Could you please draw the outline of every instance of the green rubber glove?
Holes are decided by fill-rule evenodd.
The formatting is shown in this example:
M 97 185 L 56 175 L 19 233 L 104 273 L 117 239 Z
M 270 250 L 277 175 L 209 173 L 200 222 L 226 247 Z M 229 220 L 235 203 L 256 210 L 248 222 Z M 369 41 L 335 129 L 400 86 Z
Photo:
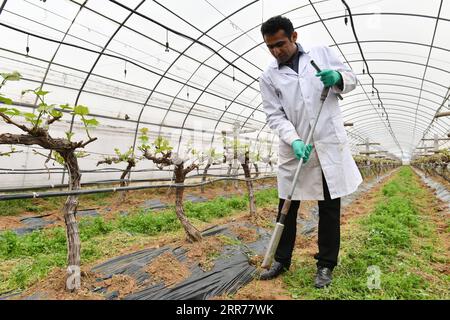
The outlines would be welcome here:
M 316 73 L 316 76 L 320 77 L 320 79 L 323 83 L 325 87 L 330 87 L 342 83 L 342 77 L 340 73 L 336 71 L 328 69 L 325 69 L 320 72 Z
M 310 144 L 306 145 L 302 140 L 295 140 L 292 144 L 292 148 L 297 159 L 300 160 L 302 157 L 305 164 L 308 161 L 310 154 L 312 150 L 312 145 Z

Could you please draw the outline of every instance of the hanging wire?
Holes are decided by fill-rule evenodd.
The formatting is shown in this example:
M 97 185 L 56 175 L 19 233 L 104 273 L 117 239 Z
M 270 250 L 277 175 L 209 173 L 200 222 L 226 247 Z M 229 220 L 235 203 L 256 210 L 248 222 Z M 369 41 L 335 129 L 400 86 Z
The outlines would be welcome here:
M 387 112 L 384 106 L 382 101 L 378 90 L 375 85 L 375 81 L 373 77 L 370 73 L 368 64 L 366 60 L 358 38 L 356 32 L 350 7 L 348 5 L 345 0 L 341 0 L 341 1 L 344 5 L 348 13 L 350 20 L 353 34 L 355 38 L 356 43 L 359 49 L 365 68 L 363 68 L 363 75 L 365 72 L 367 68 L 367 73 L 370 78 L 371 78 L 372 82 L 372 88 L 376 91 L 378 100 L 379 101 L 379 105 L 380 107 L 380 104 L 383 111 L 387 116 Z M 400 144 L 397 139 L 392 129 L 389 120 L 387 124 L 391 135 L 397 145 L 401 151 L 403 151 Z M 383 115 L 382 113 L 382 117 L 383 119 Z
M 261 0 L 261 22 L 264 23 L 264 0 Z
M 127 74 L 127 61 L 125 61 L 124 72 L 124 78 L 126 78 Z
M 26 57 L 28 57 L 30 49 L 29 46 L 29 34 L 27 34 L 27 38 L 26 53 Z
M 168 33 L 168 29 L 166 29 L 166 43 L 165 52 L 169 52 L 169 46 Z
M 221 54 L 216 50 L 204 43 L 197 39 L 195 39 L 188 35 L 174 29 L 170 28 L 163 24 L 147 16 L 143 15 L 135 10 L 129 8 L 125 5 L 115 0 L 109 0 L 113 3 L 125 9 L 135 13 L 138 16 L 140 16 L 149 21 L 153 23 L 169 30 L 174 34 L 189 40 L 202 46 L 214 53 L 229 65 L 233 65 L 235 67 L 241 72 L 253 80 L 257 81 L 256 78 L 240 68 L 235 66 L 232 62 L 228 60 Z M 241 9 L 249 6 L 259 1 L 257 0 L 249 3 L 243 7 Z
M 418 111 L 420 102 L 422 98 L 423 88 L 424 82 L 429 65 L 430 60 L 434 42 L 437 30 L 442 7 L 443 5 L 443 0 L 441 0 L 440 3 L 438 12 L 436 18 L 436 20 L 432 37 L 430 45 L 427 59 L 422 77 L 421 85 L 417 105 L 415 110 L 414 125 L 413 133 L 411 142 L 413 142 L 416 136 L 417 122 Z M 433 123 L 434 117 L 431 121 L 430 125 Z M 441 109 L 442 105 L 438 108 Z

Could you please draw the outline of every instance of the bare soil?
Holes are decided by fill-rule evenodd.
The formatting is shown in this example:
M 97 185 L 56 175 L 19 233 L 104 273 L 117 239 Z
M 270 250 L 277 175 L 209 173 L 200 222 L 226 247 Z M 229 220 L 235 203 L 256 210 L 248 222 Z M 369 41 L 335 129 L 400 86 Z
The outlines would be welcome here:
M 93 289 L 99 287 L 102 283 L 95 281 L 99 276 L 91 272 L 86 267 L 82 267 L 81 272 L 81 289 L 77 291 L 73 292 L 68 291 L 65 289 L 66 285 L 66 270 L 63 268 L 58 268 L 52 271 L 47 277 L 24 292 L 17 298 L 24 299 L 31 297 L 35 299 L 56 300 L 103 300 L 105 299 L 103 295 L 92 292 Z
M 167 251 L 159 256 L 150 263 L 145 269 L 146 272 L 150 274 L 154 284 L 163 281 L 167 287 L 172 287 L 186 279 L 191 275 L 189 268 L 175 257 L 172 252 Z

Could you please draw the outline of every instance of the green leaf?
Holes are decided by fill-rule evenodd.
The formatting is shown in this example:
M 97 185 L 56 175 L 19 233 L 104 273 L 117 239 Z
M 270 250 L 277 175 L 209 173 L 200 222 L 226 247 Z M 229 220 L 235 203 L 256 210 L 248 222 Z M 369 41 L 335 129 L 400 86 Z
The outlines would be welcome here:
M 128 158 L 132 155 L 133 151 L 133 149 L 131 146 L 128 151 L 123 155 L 127 156 L 125 157 Z
M 143 144 L 137 148 L 143 152 L 145 152 L 145 151 L 150 149 L 151 146 L 147 144 Z
M 0 107 L 0 112 L 3 113 L 9 109 L 7 108 L 2 107 L 1 109 Z
M 38 127 L 40 127 L 42 125 L 43 121 L 43 120 L 41 117 L 38 121 L 38 119 L 31 119 L 29 120 L 32 125 Z
M 50 91 L 37 90 L 35 91 L 34 91 L 36 95 L 43 96 L 47 95 L 49 92 Z
M 11 73 L 1 73 L 1 75 L 5 80 L 12 81 L 17 81 L 21 79 L 21 74 L 19 72 L 15 71 Z
M 84 116 L 89 114 L 89 111 L 88 107 L 80 105 L 74 107 L 73 112 L 75 115 Z
M 40 103 L 42 104 L 39 104 L 39 106 L 37 110 L 38 112 L 42 112 L 46 113 L 50 111 L 52 108 L 52 106 L 50 106 L 44 103 Z
M 169 151 L 173 149 L 170 145 L 169 141 L 166 139 L 160 136 L 158 136 L 155 140 L 154 144 L 156 153 L 162 153 L 166 151 Z
M 59 164 L 64 165 L 65 162 L 64 159 L 58 152 L 54 151 L 53 152 L 53 156 Z
M 75 133 L 71 132 L 67 131 L 69 132 L 65 132 L 66 136 L 69 141 L 71 141 L 71 138 L 75 135 L 73 134 Z
M 31 113 L 27 112 L 26 112 L 22 114 L 27 120 L 33 120 L 37 117 L 36 114 Z
M 8 105 L 12 105 L 13 103 L 13 101 L 11 99 L 4 97 L 0 95 L 0 103 L 3 103 Z
M 139 139 L 140 140 L 142 144 L 144 144 L 148 143 L 149 139 L 147 136 L 140 136 Z
M 65 105 L 60 105 L 60 109 L 65 110 L 73 110 L 73 107 L 69 106 L 69 104 L 63 104 Z
M 85 126 L 88 127 L 94 127 L 99 125 L 99 123 L 95 118 L 89 119 L 85 119 L 85 118 L 82 120 Z
M 75 157 L 79 158 L 83 158 L 89 156 L 89 154 L 83 151 L 79 151 L 81 152 L 76 152 L 74 153 Z
M 11 116 L 20 116 L 21 114 L 21 113 L 18 109 L 14 108 L 11 108 L 4 112 L 4 114 Z
M 116 155 L 120 158 L 121 156 L 120 150 L 118 148 L 114 148 L 114 151 Z
M 63 114 L 61 114 L 63 113 L 57 110 L 53 109 L 48 113 L 53 117 L 55 118 L 60 117 L 62 117 Z

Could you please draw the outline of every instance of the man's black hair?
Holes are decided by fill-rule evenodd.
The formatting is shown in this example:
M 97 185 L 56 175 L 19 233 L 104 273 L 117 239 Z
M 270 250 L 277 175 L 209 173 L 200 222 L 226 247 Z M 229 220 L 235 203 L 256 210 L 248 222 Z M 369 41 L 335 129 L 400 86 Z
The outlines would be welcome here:
M 276 33 L 280 30 L 284 30 L 285 33 L 288 38 L 291 38 L 292 33 L 294 32 L 294 28 L 292 22 L 287 18 L 279 15 L 271 18 L 264 22 L 261 27 L 261 32 L 263 36 L 266 35 L 272 35 Z

